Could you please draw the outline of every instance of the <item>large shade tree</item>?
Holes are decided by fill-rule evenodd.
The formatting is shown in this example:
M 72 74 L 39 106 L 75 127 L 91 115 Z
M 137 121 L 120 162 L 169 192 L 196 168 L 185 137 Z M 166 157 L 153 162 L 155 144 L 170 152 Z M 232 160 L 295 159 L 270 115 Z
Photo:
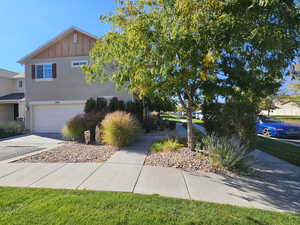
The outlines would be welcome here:
M 254 93 L 261 90 L 263 96 L 273 92 L 278 84 L 277 80 L 283 77 L 283 71 L 298 52 L 299 44 L 299 10 L 295 2 L 290 0 L 147 0 L 123 0 L 118 2 L 118 7 L 115 13 L 105 16 L 101 16 L 101 20 L 112 24 L 112 30 L 99 40 L 90 55 L 90 65 L 84 68 L 89 80 L 95 82 L 105 82 L 111 80 L 115 82 L 118 88 L 126 87 L 132 92 L 143 98 L 157 91 L 161 95 L 176 96 L 184 109 L 188 117 L 188 146 L 193 150 L 192 115 L 192 110 L 204 90 L 207 96 L 214 96 L 218 91 L 225 95 L 246 96 L 254 100 L 261 96 Z

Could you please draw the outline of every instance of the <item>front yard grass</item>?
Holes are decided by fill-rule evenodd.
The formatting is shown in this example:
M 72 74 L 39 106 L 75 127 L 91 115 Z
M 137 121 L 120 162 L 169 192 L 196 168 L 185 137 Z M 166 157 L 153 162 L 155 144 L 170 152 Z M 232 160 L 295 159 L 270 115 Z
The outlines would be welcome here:
M 160 197 L 155 195 L 149 196 L 127 193 L 98 192 L 90 191 L 79 191 L 61 190 L 18 188 L 0 188 L 0 224 L 9 225 L 32 225 L 36 224 L 40 225 L 49 224 L 56 225 L 60 224 L 69 225 L 91 225 L 95 224 L 116 225 L 128 225 L 132 224 L 141 225 L 156 225 L 160 224 L 173 225 L 177 224 L 202 225 L 206 224 L 215 225 L 231 224 L 248 225 L 255 225 L 259 224 L 270 225 L 291 225 L 300 224 L 300 215 L 296 214 L 272 212 L 251 208 L 244 208 L 233 206 L 186 200 L 168 198 Z
M 287 123 L 295 124 L 299 125 L 300 123 L 300 116 L 283 116 L 277 115 L 279 116 L 274 116 L 277 118 Z
M 186 120 L 187 119 L 186 116 L 182 116 L 175 114 L 163 114 L 161 115 L 162 119 L 170 121 L 174 121 L 179 123 L 183 123 L 182 119 L 183 120 Z M 203 121 L 198 119 L 193 119 L 193 123 L 202 124 L 203 124 Z
M 257 140 L 257 149 L 258 149 L 276 157 L 291 163 L 299 167 L 300 167 L 300 148 L 296 146 L 271 139 L 266 138 L 262 137 L 258 137 Z

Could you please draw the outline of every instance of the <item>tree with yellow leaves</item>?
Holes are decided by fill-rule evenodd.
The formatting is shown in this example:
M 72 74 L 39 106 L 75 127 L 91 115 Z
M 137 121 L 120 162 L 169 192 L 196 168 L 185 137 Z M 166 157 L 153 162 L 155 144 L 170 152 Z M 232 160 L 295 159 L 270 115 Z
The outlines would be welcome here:
M 119 0 L 116 12 L 107 16 L 101 16 L 101 20 L 112 24 L 112 30 L 100 39 L 90 54 L 90 66 L 83 67 L 89 80 L 93 82 L 104 82 L 110 80 L 116 83 L 118 88 L 126 87 L 141 98 L 148 97 L 154 93 L 164 96 L 176 96 L 184 109 L 188 118 L 187 126 L 188 148 L 194 149 L 192 122 L 192 111 L 203 90 L 203 85 L 207 84 L 222 82 L 228 71 L 234 74 L 231 78 L 231 89 L 239 90 L 239 82 L 234 80 L 243 79 L 243 73 L 257 67 L 257 74 L 264 76 L 261 71 L 268 73 L 266 66 L 259 63 L 261 59 L 269 57 L 272 64 L 273 55 L 278 56 L 276 51 L 279 50 L 288 55 L 279 59 L 283 62 L 276 68 L 283 68 L 285 64 L 284 59 L 288 60 L 295 56 L 292 52 L 299 47 L 293 38 L 298 31 L 295 31 L 296 21 L 298 14 L 292 1 L 286 0 L 282 1 L 270 0 L 126 0 Z M 265 82 L 270 83 L 280 75 L 276 72 L 274 76 L 268 75 Z M 270 37 L 275 38 L 274 43 L 277 49 L 272 53 L 272 45 L 267 42 Z M 289 30 L 279 23 L 289 21 Z M 285 44 L 292 44 L 285 50 L 277 46 Z M 246 52 L 247 47 L 252 54 L 257 54 L 249 58 Z M 287 4 L 279 8 L 273 4 Z M 251 76 L 245 76 L 243 85 Z M 265 25 L 272 22 L 272 27 Z M 241 77 L 236 78 L 238 72 Z M 239 63 L 235 70 L 236 62 Z

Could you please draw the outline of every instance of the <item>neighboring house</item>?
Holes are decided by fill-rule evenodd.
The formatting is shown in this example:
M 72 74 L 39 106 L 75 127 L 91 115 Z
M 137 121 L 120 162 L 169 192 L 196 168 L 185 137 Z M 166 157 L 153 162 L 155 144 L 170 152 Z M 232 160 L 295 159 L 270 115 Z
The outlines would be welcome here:
M 25 108 L 24 89 L 25 91 L 24 73 L 19 73 L 6 70 L 0 68 L 0 122 L 19 120 L 24 120 L 25 116 Z
M 283 115 L 296 116 L 300 116 L 300 106 L 295 103 L 290 102 L 287 102 L 283 103 L 277 103 L 276 106 L 278 108 L 270 112 L 270 115 Z M 262 111 L 262 115 L 263 114 L 267 115 L 267 111 Z
M 66 122 L 76 115 L 83 112 L 85 102 L 88 98 L 92 98 L 104 97 L 109 99 L 113 97 L 117 97 L 122 100 L 127 101 L 132 100 L 132 96 L 126 91 L 116 92 L 114 83 L 96 83 L 88 84 L 80 66 L 88 64 L 89 56 L 89 52 L 96 42 L 97 37 L 75 27 L 71 27 L 44 45 L 18 61 L 25 66 L 26 119 L 26 127 L 32 132 L 42 132 L 53 133 L 60 132 Z

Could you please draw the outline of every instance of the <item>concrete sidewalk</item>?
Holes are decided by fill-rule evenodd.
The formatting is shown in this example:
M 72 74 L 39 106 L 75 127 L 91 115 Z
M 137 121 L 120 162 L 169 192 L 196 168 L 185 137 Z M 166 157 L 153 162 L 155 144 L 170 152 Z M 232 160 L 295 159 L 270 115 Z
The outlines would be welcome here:
M 34 187 L 45 188 L 57 188 L 91 190 L 97 190 L 151 194 L 158 194 L 164 196 L 236 205 L 241 206 L 254 207 L 271 210 L 285 210 L 300 213 L 300 169 L 259 151 L 255 153 L 261 159 L 257 162 L 256 166 L 260 173 L 260 177 L 250 178 L 240 177 L 233 175 L 219 175 L 211 173 L 199 172 L 189 172 L 174 168 L 165 168 L 145 166 L 143 165 L 147 152 L 148 147 L 156 137 L 150 136 L 145 136 L 137 144 L 132 147 L 123 149 L 116 153 L 111 159 L 104 163 L 38 163 L 34 164 L 26 163 L 0 163 L 0 186 Z

